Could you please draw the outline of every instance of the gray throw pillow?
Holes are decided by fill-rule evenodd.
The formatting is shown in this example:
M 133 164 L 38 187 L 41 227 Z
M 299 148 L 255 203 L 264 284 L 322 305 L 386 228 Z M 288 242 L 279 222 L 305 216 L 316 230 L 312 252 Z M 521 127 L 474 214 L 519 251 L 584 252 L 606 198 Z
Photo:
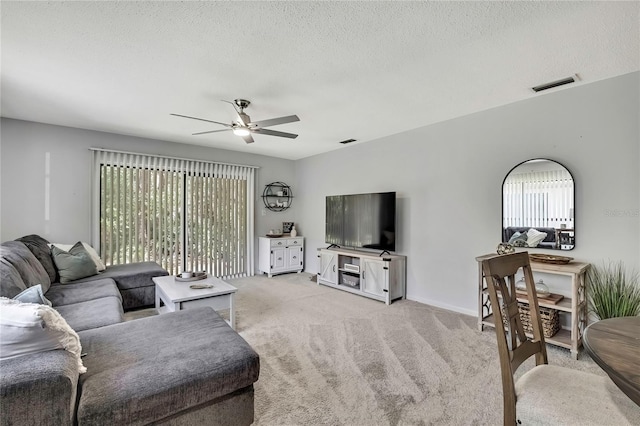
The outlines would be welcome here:
M 23 303 L 32 303 L 45 305 L 52 306 L 52 303 L 44 296 L 41 285 L 37 284 L 28 288 L 12 298 L 19 301 Z
M 37 235 L 33 234 L 15 240 L 21 242 L 27 246 L 28 248 L 40 262 L 49 276 L 51 282 L 56 282 L 56 269 L 52 258 L 51 257 L 49 245 L 47 240 Z M 48 286 L 43 284 L 43 291 L 48 291 Z
M 62 250 L 55 246 L 50 249 L 59 274 L 61 283 L 67 283 L 79 279 L 97 274 L 97 269 L 95 264 L 81 242 L 77 242 L 68 252 Z

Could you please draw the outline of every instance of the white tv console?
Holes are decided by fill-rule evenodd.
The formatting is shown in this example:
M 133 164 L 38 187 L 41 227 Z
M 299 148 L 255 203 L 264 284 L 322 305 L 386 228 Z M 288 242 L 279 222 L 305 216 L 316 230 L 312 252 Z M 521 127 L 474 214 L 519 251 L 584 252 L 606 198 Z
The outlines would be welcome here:
M 405 298 L 406 290 L 406 256 L 377 253 L 337 248 L 320 248 L 318 252 L 318 270 L 317 283 L 384 302 L 388 305 L 394 300 Z

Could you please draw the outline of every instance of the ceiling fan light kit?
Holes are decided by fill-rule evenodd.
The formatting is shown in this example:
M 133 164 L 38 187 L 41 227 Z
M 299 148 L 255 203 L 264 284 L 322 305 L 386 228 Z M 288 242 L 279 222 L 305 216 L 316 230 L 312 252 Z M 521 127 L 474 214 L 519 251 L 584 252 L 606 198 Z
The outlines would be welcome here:
M 233 133 L 238 136 L 248 136 L 251 132 L 247 129 L 242 127 L 238 127 L 234 129 L 233 128 Z
M 242 137 L 246 143 L 253 143 L 254 140 L 251 134 L 256 133 L 272 136 L 283 137 L 293 139 L 297 138 L 297 134 L 289 133 L 267 129 L 266 127 L 300 121 L 298 115 L 293 115 L 270 119 L 252 122 L 250 116 L 245 113 L 244 109 L 250 105 L 250 101 L 243 99 L 236 99 L 232 102 L 223 100 L 223 101 L 231 104 L 236 111 L 238 117 L 236 121 L 230 124 L 179 114 L 170 113 L 174 116 L 218 124 L 226 127 L 226 129 L 208 131 L 193 133 L 193 135 L 199 135 L 232 130 L 235 135 Z

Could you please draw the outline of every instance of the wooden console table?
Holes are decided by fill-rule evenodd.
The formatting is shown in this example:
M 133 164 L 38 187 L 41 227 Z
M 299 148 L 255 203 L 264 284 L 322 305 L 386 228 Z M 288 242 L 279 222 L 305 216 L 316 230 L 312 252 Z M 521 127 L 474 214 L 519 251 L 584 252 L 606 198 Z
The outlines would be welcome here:
M 579 350 L 582 346 L 582 334 L 587 324 L 587 305 L 585 280 L 590 264 L 581 262 L 571 262 L 567 264 L 550 264 L 531 261 L 531 271 L 555 275 L 565 276 L 571 278 L 571 297 L 565 297 L 556 304 L 546 302 L 542 299 L 538 299 L 539 306 L 558 310 L 561 314 L 571 316 L 571 329 L 561 329 L 553 336 L 545 339 L 546 343 L 569 349 L 574 359 L 578 358 Z M 481 332 L 484 326 L 495 327 L 494 319 L 489 298 L 485 279 L 482 267 L 482 261 L 497 254 L 487 254 L 476 258 L 478 265 L 478 328 Z

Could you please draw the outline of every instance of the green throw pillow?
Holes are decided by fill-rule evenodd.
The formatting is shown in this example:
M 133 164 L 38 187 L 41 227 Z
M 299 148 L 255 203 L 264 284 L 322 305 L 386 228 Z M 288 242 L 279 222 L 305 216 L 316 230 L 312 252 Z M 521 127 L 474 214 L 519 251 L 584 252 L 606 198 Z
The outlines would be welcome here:
M 67 283 L 79 279 L 97 274 L 97 268 L 89 253 L 85 249 L 81 242 L 78 242 L 67 252 L 55 246 L 51 247 L 51 252 L 60 277 L 60 283 Z

